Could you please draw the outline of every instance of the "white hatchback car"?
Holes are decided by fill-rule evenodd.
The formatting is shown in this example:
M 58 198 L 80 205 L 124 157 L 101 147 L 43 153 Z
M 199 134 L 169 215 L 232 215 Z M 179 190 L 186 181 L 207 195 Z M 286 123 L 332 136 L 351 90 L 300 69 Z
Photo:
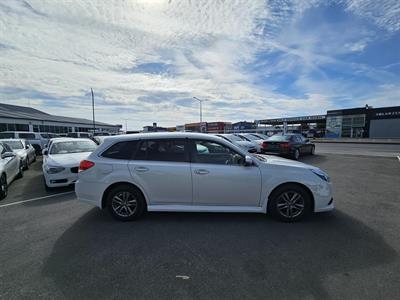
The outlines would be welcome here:
M 90 153 L 96 149 L 97 145 L 92 140 L 83 138 L 56 138 L 51 140 L 49 147 L 43 150 L 43 163 L 42 167 L 44 176 L 45 188 L 48 190 L 55 187 L 59 187 L 71 185 L 77 180 L 79 163 L 88 157 Z
M 318 168 L 298 162 L 272 156 L 259 155 L 249 156 L 246 151 L 220 138 L 211 135 L 195 133 L 153 133 L 145 134 L 122 135 L 108 138 L 85 160 L 80 163 L 79 179 L 76 183 L 75 189 L 78 199 L 102 208 L 107 208 L 114 217 L 120 220 L 134 220 L 147 211 L 218 212 L 239 212 L 268 213 L 283 221 L 298 221 L 308 213 L 328 211 L 334 208 L 329 177 Z

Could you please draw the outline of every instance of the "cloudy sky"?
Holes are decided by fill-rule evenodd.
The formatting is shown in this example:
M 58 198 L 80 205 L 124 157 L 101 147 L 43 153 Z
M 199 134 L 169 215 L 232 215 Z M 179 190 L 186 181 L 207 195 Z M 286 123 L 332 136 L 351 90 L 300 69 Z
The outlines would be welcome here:
M 374 0 L 291 1 L 287 0 L 266 1 L 134 0 L 130 1 L 52 0 L 2 0 L 0 4 L 0 103 L 27 105 L 55 114 L 91 118 L 90 88 L 94 88 L 97 106 L 97 119 L 106 122 L 124 124 L 128 118 L 128 129 L 138 129 L 155 121 L 164 127 L 198 121 L 198 105 L 192 96 L 210 100 L 204 104 L 204 120 L 209 121 L 234 121 L 325 113 L 327 109 L 362 106 L 367 103 L 374 106 L 400 105 L 400 1 Z

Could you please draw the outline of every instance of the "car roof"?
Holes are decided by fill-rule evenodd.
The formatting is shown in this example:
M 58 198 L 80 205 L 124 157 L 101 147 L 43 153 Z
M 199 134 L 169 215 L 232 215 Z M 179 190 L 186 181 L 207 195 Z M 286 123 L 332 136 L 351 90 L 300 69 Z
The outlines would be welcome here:
M 87 140 L 94 142 L 91 139 L 87 138 L 77 138 L 63 137 L 59 137 L 57 138 L 53 138 L 50 140 L 54 143 L 62 142 L 75 141 L 89 141 Z
M 13 141 L 21 141 L 21 142 L 25 139 L 0 139 L 0 141 L 4 142 Z
M 152 133 L 145 133 L 127 134 L 123 135 L 109 136 L 107 137 L 107 141 L 120 141 L 138 139 L 153 139 L 174 138 L 186 138 L 197 139 L 195 138 L 202 139 L 206 138 L 210 139 L 219 140 L 221 139 L 212 134 L 199 133 L 187 132 L 156 132 Z

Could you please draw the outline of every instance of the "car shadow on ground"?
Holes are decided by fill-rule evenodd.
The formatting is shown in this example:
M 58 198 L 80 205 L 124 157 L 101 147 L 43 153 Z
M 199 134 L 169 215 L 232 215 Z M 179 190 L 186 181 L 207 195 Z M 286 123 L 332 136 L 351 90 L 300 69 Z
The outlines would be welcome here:
M 378 234 L 362 223 L 340 211 L 315 215 L 301 223 L 291 224 L 276 222 L 263 215 L 248 214 L 194 213 L 149 213 L 139 221 L 126 223 L 115 221 L 104 211 L 92 209 L 71 226 L 57 241 L 42 270 L 43 274 L 53 280 L 59 290 L 68 298 L 80 297 L 85 298 L 209 298 L 213 299 L 240 298 L 330 298 L 324 286 L 329 275 L 338 274 L 346 281 L 350 272 L 391 262 L 398 255 Z M 177 275 L 190 276 L 189 280 L 176 279 Z

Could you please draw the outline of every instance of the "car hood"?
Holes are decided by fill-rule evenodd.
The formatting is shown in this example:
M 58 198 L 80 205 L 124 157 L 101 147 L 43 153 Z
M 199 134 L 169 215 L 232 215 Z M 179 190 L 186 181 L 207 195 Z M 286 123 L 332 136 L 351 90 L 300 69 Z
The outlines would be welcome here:
M 52 154 L 48 156 L 47 163 L 51 165 L 51 164 L 65 166 L 78 166 L 82 160 L 86 159 L 91 153 L 92 152 L 81 152 L 79 153 L 58 154 Z
M 259 154 L 256 156 L 260 156 L 266 159 L 265 161 L 260 161 L 264 164 L 271 165 L 277 165 L 284 166 L 301 168 L 308 169 L 316 169 L 316 167 L 297 161 L 276 156 L 268 155 L 263 155 Z
M 17 150 L 13 150 L 14 153 L 22 157 L 26 155 L 27 154 L 25 150 L 23 149 L 19 149 Z

